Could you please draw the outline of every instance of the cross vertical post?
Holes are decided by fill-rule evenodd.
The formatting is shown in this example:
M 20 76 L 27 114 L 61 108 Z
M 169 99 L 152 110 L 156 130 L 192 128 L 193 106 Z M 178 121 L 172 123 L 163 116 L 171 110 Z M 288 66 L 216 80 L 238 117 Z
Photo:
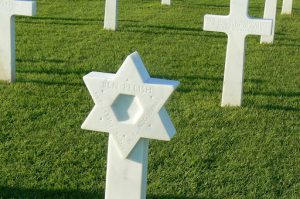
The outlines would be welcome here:
M 283 0 L 282 9 L 281 14 L 284 15 L 284 14 L 288 15 L 292 14 L 292 12 L 293 0 Z
M 270 44 L 274 42 L 275 33 L 276 21 L 276 16 L 277 4 L 277 0 L 266 0 L 265 2 L 264 15 L 264 19 L 272 19 L 273 23 L 272 30 L 272 34 L 268 36 L 269 35 L 262 35 L 261 38 L 260 43 L 268 43 Z
M 164 5 L 171 5 L 171 0 L 162 0 L 161 4 L 162 3 Z
M 0 3 L 0 80 L 11 82 L 16 82 L 16 65 L 15 61 L 16 57 L 15 42 L 15 27 L 14 16 L 17 15 L 31 16 L 35 15 L 36 11 L 36 1 L 12 0 L 1 0 Z
M 106 0 L 105 3 L 105 8 L 104 25 L 104 29 L 111 30 L 115 31 L 117 29 L 118 17 L 118 0 Z
M 245 54 L 245 39 L 247 35 L 271 35 L 272 27 L 272 20 L 266 19 L 256 19 L 248 17 L 248 0 L 230 0 L 230 13 L 228 16 L 212 15 L 205 15 L 204 20 L 204 30 L 209 31 L 225 32 L 228 36 L 228 40 L 226 57 L 224 78 L 223 87 L 222 101 L 221 106 L 241 106 L 242 102 L 243 86 Z

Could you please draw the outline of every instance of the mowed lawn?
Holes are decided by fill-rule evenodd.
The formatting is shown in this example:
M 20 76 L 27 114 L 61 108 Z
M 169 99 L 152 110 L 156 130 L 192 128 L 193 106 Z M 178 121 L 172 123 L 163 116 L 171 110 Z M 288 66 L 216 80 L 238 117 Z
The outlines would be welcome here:
M 205 199 L 228 198 L 300 198 L 300 1 L 294 0 L 293 16 L 281 16 L 280 12 L 282 0 L 278 2 L 278 10 L 275 43 L 271 45 L 259 45 L 259 36 L 248 36 L 247 41 L 245 71 L 244 98 L 242 107 L 220 108 L 227 38 L 223 33 L 206 32 L 202 30 L 204 13 L 228 15 L 229 9 L 229 0 L 172 0 L 172 7 L 162 6 L 158 0 L 120 0 L 119 31 L 115 32 L 103 30 L 104 0 L 38 0 L 38 13 L 36 17 L 16 17 L 17 80 L 15 84 L 0 83 L 0 198 L 104 198 L 107 149 L 108 134 L 81 130 L 80 126 L 92 108 L 93 102 L 81 78 L 90 71 L 116 72 L 127 55 L 135 51 L 139 52 L 151 76 L 181 81 L 181 85 L 171 98 L 166 107 L 177 129 L 177 134 L 170 142 L 150 141 L 147 199 Z M 256 17 L 263 17 L 264 0 L 250 0 L 250 15 Z

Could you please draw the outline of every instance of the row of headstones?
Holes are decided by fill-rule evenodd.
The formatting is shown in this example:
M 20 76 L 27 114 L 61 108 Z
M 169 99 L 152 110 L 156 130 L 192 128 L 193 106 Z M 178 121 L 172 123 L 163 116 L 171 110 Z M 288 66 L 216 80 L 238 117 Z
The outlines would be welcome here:
M 0 0 L 0 74 L 0 80 L 12 82 L 16 81 L 15 47 L 15 35 L 14 20 L 12 18 L 16 15 L 34 16 L 36 12 L 36 2 L 32 1 L 25 1 L 19 0 L 15 1 L 11 0 Z M 247 34 L 262 34 L 261 43 L 273 43 L 274 37 L 276 18 L 276 14 L 277 0 L 266 0 L 265 4 L 264 19 L 272 19 L 272 34 L 268 34 L 269 27 L 260 25 L 268 23 L 266 20 L 262 21 L 253 26 L 255 30 L 250 30 L 252 27 L 251 23 L 254 23 L 251 18 L 248 18 L 248 0 L 244 6 L 244 12 L 237 12 L 244 16 L 246 15 L 249 20 L 240 21 L 236 21 L 234 6 L 233 5 L 229 18 L 231 15 L 233 20 L 222 21 L 221 23 L 222 18 L 214 18 L 209 16 L 205 16 L 204 26 L 204 30 L 210 30 L 224 32 L 228 33 L 234 31 L 239 28 L 241 31 L 246 30 Z M 106 0 L 104 27 L 106 29 L 116 30 L 117 26 L 118 0 Z M 292 10 L 292 0 L 283 0 L 282 14 L 291 14 Z M 230 65 L 230 59 L 233 47 L 234 47 L 232 43 L 237 43 L 232 41 L 232 37 L 229 36 L 229 40 L 226 65 Z M 170 0 L 162 0 L 162 4 L 166 4 L 170 5 Z M 226 96 L 227 89 L 225 87 L 222 95 Z M 232 105 L 225 102 L 229 100 L 224 99 L 224 103 L 221 105 Z M 244 24 L 242 26 L 230 27 L 240 23 Z M 240 90 L 240 87 L 231 92 L 240 93 L 235 91 Z M 227 76 L 226 69 L 225 74 L 225 81 L 226 83 Z M 213 23 L 216 28 L 209 27 Z M 245 28 L 249 28 L 248 33 Z M 262 31 L 264 27 L 266 31 Z M 235 105 L 239 105 L 238 101 Z M 242 51 L 238 52 L 242 54 Z M 241 60 L 242 64 L 243 60 Z
M 118 15 L 118 0 L 106 0 L 105 7 L 104 27 L 104 29 L 112 30 L 116 30 L 117 29 Z M 288 15 L 292 13 L 292 8 L 293 0 L 283 0 L 282 9 L 281 14 L 286 14 Z M 265 9 L 267 12 L 274 13 L 271 11 L 273 11 L 272 7 L 274 6 L 274 3 L 277 4 L 277 0 L 266 0 L 266 4 Z M 171 0 L 162 0 L 162 4 L 167 5 L 171 5 Z M 271 8 L 268 6 L 271 5 Z
M 167 100 L 179 84 L 177 81 L 158 79 L 150 77 L 139 55 L 136 52 L 128 56 L 116 74 L 93 72 L 84 77 L 84 81 L 94 101 L 95 106 L 83 124 L 81 128 L 89 130 L 109 133 L 106 190 L 106 199 L 146 199 L 147 175 L 148 139 L 169 140 L 174 136 L 176 131 L 164 106 Z M 261 41 L 273 41 L 274 36 L 276 9 L 276 0 L 266 0 L 265 13 L 264 19 L 253 19 L 248 17 L 248 0 L 230 0 L 230 14 L 226 16 L 206 15 L 204 19 L 204 30 L 224 32 L 228 34 L 228 41 L 223 90 L 222 105 L 240 105 L 242 96 L 243 72 L 244 65 L 245 37 L 250 34 L 263 35 Z M 0 7 L 0 79 L 14 81 L 15 71 L 14 21 L 9 18 L 14 15 L 34 15 L 36 8 L 35 2 L 29 1 L 6 1 L 1 0 Z M 284 6 L 285 11 L 287 6 Z

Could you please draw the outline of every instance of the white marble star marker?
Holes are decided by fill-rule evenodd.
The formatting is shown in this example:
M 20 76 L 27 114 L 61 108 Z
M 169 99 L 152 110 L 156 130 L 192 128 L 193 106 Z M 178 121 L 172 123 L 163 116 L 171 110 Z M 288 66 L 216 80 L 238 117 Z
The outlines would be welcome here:
M 270 35 L 262 35 L 261 38 L 260 43 L 271 44 L 274 42 L 275 31 L 276 21 L 276 16 L 277 4 L 277 0 L 266 0 L 265 2 L 264 15 L 264 19 L 271 19 L 273 22 L 272 30 L 272 34 Z
M 228 39 L 224 78 L 222 100 L 221 106 L 240 106 L 242 102 L 244 67 L 245 45 L 245 39 L 247 35 L 271 35 L 272 31 L 272 20 L 266 19 L 256 19 L 248 17 L 248 0 L 230 0 L 230 13 L 228 16 L 212 15 L 205 15 L 204 20 L 204 30 L 209 31 L 225 32 L 228 36 Z
M 117 30 L 118 22 L 118 0 L 106 0 L 105 3 L 105 8 L 104 25 L 104 29 L 109 30 L 113 30 L 113 31 Z M 169 5 L 171 4 L 171 0 L 162 0 L 161 4 L 165 5 Z
M 15 33 L 14 16 L 17 15 L 31 16 L 35 15 L 36 11 L 36 1 L 16 0 L 0 0 L 0 80 L 11 82 L 14 82 L 16 79 L 15 53 Z
M 293 0 L 283 0 L 282 9 L 281 14 L 285 14 L 289 15 L 293 12 L 292 11 Z
M 179 82 L 175 81 L 151 78 L 148 73 L 138 53 L 136 52 L 128 56 L 116 74 L 93 72 L 84 77 L 84 81 L 94 101 L 95 105 L 93 109 L 83 124 L 81 128 L 94 131 L 109 132 L 109 138 L 106 189 L 106 199 L 122 199 L 126 198 L 135 199 L 141 199 L 146 197 L 146 190 L 148 146 L 148 139 L 169 140 L 175 135 L 175 129 L 164 106 L 167 100 L 179 84 Z

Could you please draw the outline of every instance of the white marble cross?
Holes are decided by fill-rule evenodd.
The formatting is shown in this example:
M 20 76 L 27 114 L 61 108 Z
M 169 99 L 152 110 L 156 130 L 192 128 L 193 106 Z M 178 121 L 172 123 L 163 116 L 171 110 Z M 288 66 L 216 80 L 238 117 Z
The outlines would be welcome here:
M 293 0 L 283 0 L 282 9 L 281 14 L 285 14 L 289 15 L 293 12 L 292 11 Z
M 230 0 L 230 13 L 228 16 L 212 15 L 205 15 L 204 20 L 204 30 L 209 31 L 225 32 L 228 36 L 228 40 L 226 58 L 223 88 L 222 101 L 221 106 L 240 106 L 242 102 L 244 67 L 245 45 L 245 39 L 247 35 L 271 35 L 272 31 L 272 20 L 266 19 L 256 19 L 248 17 L 248 0 Z
M 171 5 L 171 0 L 162 0 L 162 4 L 165 5 Z
M 274 42 L 275 30 L 276 24 L 276 20 L 277 0 L 266 0 L 265 2 L 264 15 L 264 19 L 271 19 L 273 22 L 272 30 L 272 34 L 270 35 L 262 35 L 261 38 L 260 43 L 268 43 L 270 44 Z
M 11 82 L 14 82 L 16 79 L 15 53 L 15 34 L 14 15 L 20 15 L 31 16 L 35 15 L 36 11 L 36 1 L 16 0 L 0 0 L 0 80 Z
M 117 30 L 118 22 L 118 0 L 106 0 L 105 3 L 105 8 L 104 25 L 104 29 L 116 31 L 114 30 Z M 169 5 L 171 4 L 171 0 L 162 0 L 161 4 L 162 3 L 164 5 Z
M 106 0 L 105 3 L 105 8 L 104 25 L 104 29 L 111 30 L 115 31 L 117 29 L 118 17 L 118 0 Z
M 148 139 L 155 139 L 168 141 L 174 136 L 176 131 L 172 123 L 164 106 L 167 100 L 179 84 L 179 82 L 175 81 L 151 78 L 148 73 L 138 53 L 136 52 L 128 56 L 116 74 L 92 72 L 84 77 L 84 81 L 93 99 L 95 106 L 81 127 L 84 129 L 100 132 L 109 132 L 108 157 L 107 165 L 106 188 L 105 199 L 146 199 L 147 172 L 148 144 Z

